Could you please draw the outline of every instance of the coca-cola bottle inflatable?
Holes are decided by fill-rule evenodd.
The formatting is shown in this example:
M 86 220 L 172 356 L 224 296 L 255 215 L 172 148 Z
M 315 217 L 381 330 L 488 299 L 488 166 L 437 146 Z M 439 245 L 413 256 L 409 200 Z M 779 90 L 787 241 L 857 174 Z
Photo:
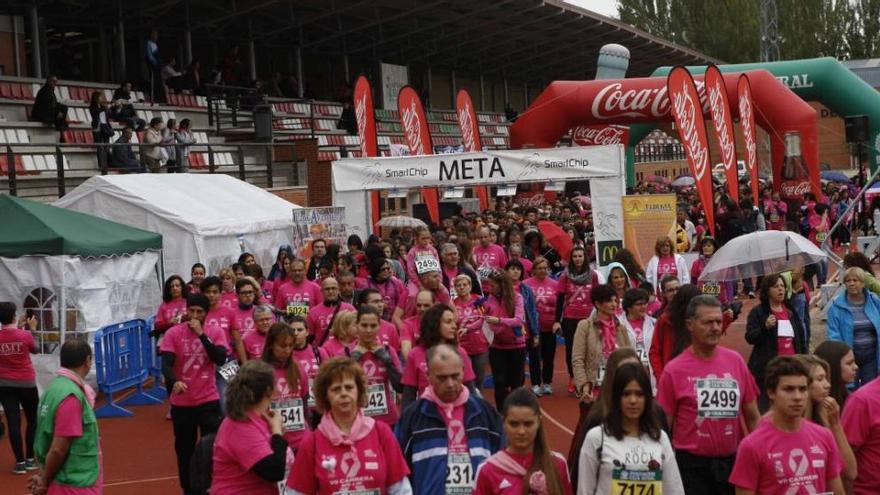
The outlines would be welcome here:
M 784 135 L 786 149 L 782 173 L 782 177 L 780 188 L 782 198 L 788 201 L 790 206 L 789 211 L 797 210 L 791 206 L 799 205 L 803 200 L 804 194 L 810 191 L 810 185 L 805 165 L 801 154 L 800 139 L 799 133 L 795 132 L 789 132 Z

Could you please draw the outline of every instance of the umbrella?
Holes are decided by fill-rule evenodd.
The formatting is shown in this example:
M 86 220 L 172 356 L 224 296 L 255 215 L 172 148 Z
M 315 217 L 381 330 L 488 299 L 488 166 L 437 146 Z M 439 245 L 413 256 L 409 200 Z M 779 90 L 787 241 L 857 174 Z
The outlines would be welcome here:
M 738 236 L 727 243 L 713 255 L 700 276 L 700 281 L 731 281 L 783 272 L 793 268 L 806 266 L 824 260 L 827 255 L 810 241 L 801 235 L 789 231 L 768 230 Z
M 695 184 L 695 179 L 690 176 L 682 176 L 677 178 L 670 184 L 674 187 L 684 187 L 691 186 Z
M 841 183 L 851 183 L 851 179 L 841 172 L 837 171 L 822 171 L 820 174 L 821 179 L 823 180 Z
M 559 226 L 551 221 L 538 221 L 538 228 L 548 244 L 559 254 L 562 260 L 568 260 L 573 246 L 573 242 L 570 236 Z
M 408 216 L 397 215 L 399 216 L 390 216 L 380 219 L 377 225 L 390 228 L 409 228 L 426 227 L 427 225 L 421 220 Z
M 664 185 L 669 183 L 670 182 L 668 178 L 663 177 L 655 175 L 653 175 L 646 178 L 644 182 L 651 182 Z

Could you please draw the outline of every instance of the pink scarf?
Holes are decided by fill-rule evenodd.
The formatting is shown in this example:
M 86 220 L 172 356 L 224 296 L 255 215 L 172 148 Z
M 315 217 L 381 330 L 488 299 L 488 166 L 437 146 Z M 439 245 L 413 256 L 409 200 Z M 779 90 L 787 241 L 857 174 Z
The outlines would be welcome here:
M 617 348 L 616 334 L 617 326 L 614 318 L 606 321 L 600 320 L 597 316 L 597 323 L 600 329 L 602 345 L 602 350 L 604 358 L 607 359 L 612 352 Z
M 353 451 L 355 443 L 364 438 L 373 430 L 376 421 L 370 417 L 366 417 L 359 411 L 352 425 L 350 433 L 346 434 L 340 429 L 332 418 L 332 413 L 328 414 L 324 414 L 318 427 L 318 431 L 322 433 L 334 446 L 344 445 L 351 447 Z
M 527 470 L 508 454 L 505 450 L 501 450 L 487 459 L 488 462 L 511 475 L 523 477 L 527 474 Z M 546 478 L 542 470 L 533 472 L 528 481 L 529 485 L 529 493 L 535 495 L 547 495 Z
M 82 379 L 82 377 L 69 369 L 61 367 L 56 374 L 63 377 L 67 378 L 72 381 L 82 389 L 91 407 L 94 408 L 96 399 L 96 393 L 94 389 Z
M 453 412 L 456 407 L 463 406 L 469 398 L 470 391 L 465 387 L 463 387 L 458 397 L 453 402 L 449 403 L 442 401 L 435 393 L 432 386 L 429 385 L 422 393 L 421 398 L 433 402 L 445 415 L 447 422 L 453 418 Z

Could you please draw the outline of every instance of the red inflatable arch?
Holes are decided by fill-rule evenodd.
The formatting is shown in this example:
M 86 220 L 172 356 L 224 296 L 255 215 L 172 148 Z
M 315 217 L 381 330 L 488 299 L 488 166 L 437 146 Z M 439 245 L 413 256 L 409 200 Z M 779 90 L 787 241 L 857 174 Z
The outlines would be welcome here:
M 571 129 L 579 125 L 626 124 L 668 122 L 673 120 L 669 111 L 670 103 L 666 93 L 666 77 L 661 77 L 584 81 L 556 81 L 551 83 L 519 117 L 510 129 L 510 142 L 512 150 L 530 146 L 537 148 L 553 147 Z M 757 124 L 770 134 L 773 157 L 782 157 L 785 151 L 783 137 L 786 132 L 797 131 L 801 138 L 801 152 L 808 171 L 811 190 L 821 198 L 821 186 L 819 174 L 817 140 L 817 116 L 815 110 L 766 70 L 745 71 L 750 80 Z M 732 111 L 738 117 L 738 101 L 737 84 L 740 73 L 728 72 L 723 77 Z M 709 119 L 705 96 L 702 86 L 703 74 L 695 75 L 703 106 L 704 115 Z M 773 159 L 773 178 L 781 177 L 783 163 L 781 159 Z

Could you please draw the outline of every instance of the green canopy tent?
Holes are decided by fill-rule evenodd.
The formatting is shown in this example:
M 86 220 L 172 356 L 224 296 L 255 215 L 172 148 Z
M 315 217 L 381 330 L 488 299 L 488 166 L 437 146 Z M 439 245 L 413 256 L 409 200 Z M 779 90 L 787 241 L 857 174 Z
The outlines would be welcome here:
M 52 353 L 55 334 L 62 344 L 71 323 L 77 333 L 88 335 L 104 325 L 153 314 L 160 301 L 162 235 L 81 213 L 6 195 L 0 195 L 0 281 L 0 300 L 14 302 L 19 308 L 37 316 L 39 327 L 37 333 L 41 352 Z M 34 359 L 42 379 L 47 372 L 51 376 L 53 363 L 42 366 Z

